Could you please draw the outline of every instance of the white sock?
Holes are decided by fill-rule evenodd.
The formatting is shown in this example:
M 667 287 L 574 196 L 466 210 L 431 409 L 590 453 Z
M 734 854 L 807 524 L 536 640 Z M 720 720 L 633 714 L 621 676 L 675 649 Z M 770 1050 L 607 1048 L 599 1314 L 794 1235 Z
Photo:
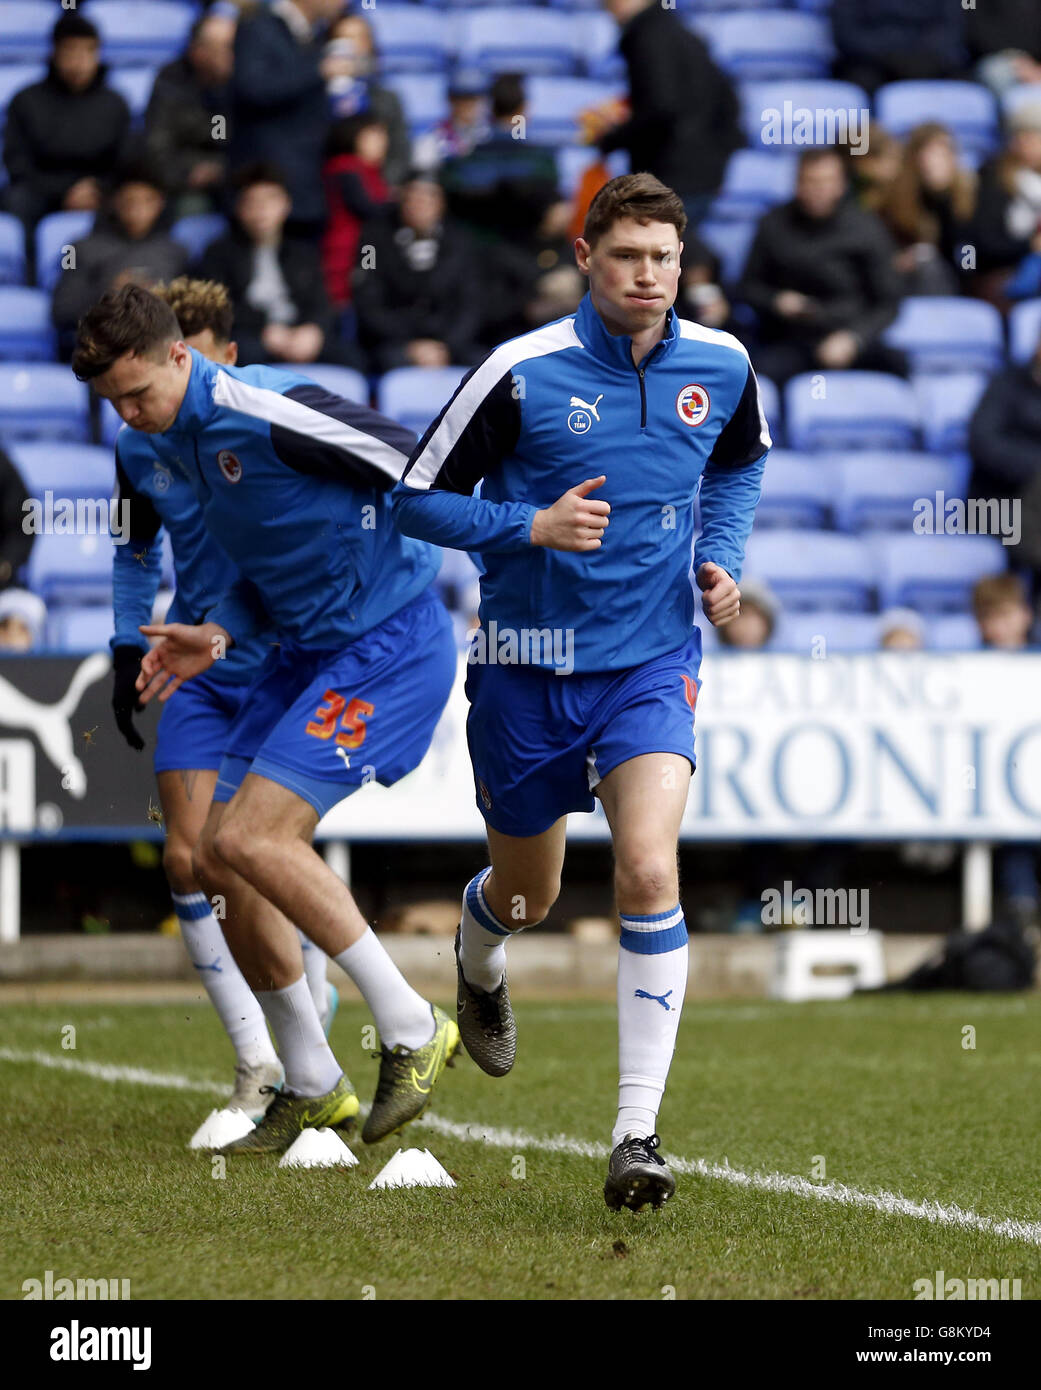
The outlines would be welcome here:
M 646 916 L 622 916 L 618 976 L 619 1058 L 619 1109 L 612 1136 L 612 1148 L 630 1132 L 645 1137 L 655 1132 L 657 1118 L 674 1049 L 687 979 L 688 937 L 681 906 L 668 912 Z
M 200 891 L 189 894 L 170 894 L 189 956 L 234 1047 L 237 1060 L 242 1065 L 278 1064 L 278 1058 L 270 1038 L 262 1010 L 236 963 L 205 894 Z
M 431 1005 L 408 984 L 370 927 L 359 940 L 336 956 L 336 961 L 357 986 L 373 1014 L 382 1044 L 390 1048 L 400 1045 L 412 1050 L 432 1040 L 435 1029 Z
M 287 987 L 272 991 L 258 991 L 257 997 L 274 1033 L 285 1070 L 285 1086 L 288 1091 L 301 1096 L 320 1096 L 332 1090 L 343 1072 L 328 1045 L 305 976 L 301 975 L 299 979 Z
M 298 935 L 302 950 L 305 976 L 317 1011 L 324 1026 L 326 1012 L 328 1007 L 327 972 L 327 957 L 322 949 L 317 946 L 297 927 Z
M 508 927 L 497 918 L 488 905 L 484 893 L 484 883 L 491 870 L 489 866 L 476 875 L 464 890 L 462 903 L 459 956 L 464 977 L 471 986 L 487 992 L 494 992 L 502 982 L 506 967 L 505 942 L 522 927 Z

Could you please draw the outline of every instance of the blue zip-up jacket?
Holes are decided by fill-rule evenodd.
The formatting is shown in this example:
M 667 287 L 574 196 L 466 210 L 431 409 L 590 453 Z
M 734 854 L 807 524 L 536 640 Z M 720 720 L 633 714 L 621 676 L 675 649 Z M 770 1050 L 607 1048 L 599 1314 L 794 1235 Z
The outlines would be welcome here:
M 666 335 L 636 367 L 628 335 L 610 335 L 588 292 L 575 313 L 501 344 L 468 374 L 415 449 L 392 501 L 401 531 L 444 545 L 478 551 L 483 565 L 481 623 L 503 630 L 570 630 L 576 671 L 615 670 L 637 665 L 683 645 L 695 617 L 691 567 L 695 499 L 699 486 L 702 530 L 694 552 L 694 568 L 711 560 L 739 579 L 770 439 L 749 357 L 737 338 L 682 319 L 670 308 Z M 566 553 L 530 544 L 532 518 L 573 486 L 603 473 L 607 481 L 590 496 L 611 503 L 610 521 L 599 550 Z M 552 644 L 541 643 L 544 664 L 550 665 Z
M 207 528 L 241 573 L 207 617 L 225 627 L 237 643 L 249 640 L 269 621 L 285 639 L 314 650 L 339 650 L 410 603 L 431 584 L 441 561 L 436 548 L 402 535 L 394 524 L 388 495 L 415 444 L 415 434 L 365 406 L 347 401 L 295 372 L 268 366 L 237 368 L 216 365 L 193 350 L 187 393 L 172 427 L 163 434 L 149 436 L 160 458 L 180 467 L 198 499 Z
M 138 626 L 149 623 L 161 578 L 161 533 L 164 527 L 170 539 L 174 563 L 176 590 L 165 621 L 198 625 L 239 577 L 238 570 L 207 531 L 196 496 L 184 476 L 161 459 L 151 438 L 124 425 L 115 440 L 117 482 L 120 501 L 129 507 L 129 543 L 114 546 L 113 575 L 114 634 L 109 646 L 133 646 L 144 652 L 149 647 Z M 212 677 L 239 684 L 251 681 L 275 637 L 270 628 L 249 641 L 231 646 L 226 659 L 214 664 Z

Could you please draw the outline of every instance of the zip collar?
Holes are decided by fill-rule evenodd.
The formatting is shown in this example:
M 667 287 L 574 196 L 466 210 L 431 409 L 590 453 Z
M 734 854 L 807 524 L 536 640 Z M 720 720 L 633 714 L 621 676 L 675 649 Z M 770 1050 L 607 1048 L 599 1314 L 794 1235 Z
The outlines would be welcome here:
M 614 335 L 609 333 L 587 290 L 575 314 L 574 324 L 576 333 L 583 345 L 597 357 L 629 371 L 639 370 L 632 357 L 632 339 L 630 335 Z M 679 340 L 678 321 L 674 306 L 668 309 L 665 334 L 643 359 L 639 366 L 645 369 L 652 364 L 671 355 Z

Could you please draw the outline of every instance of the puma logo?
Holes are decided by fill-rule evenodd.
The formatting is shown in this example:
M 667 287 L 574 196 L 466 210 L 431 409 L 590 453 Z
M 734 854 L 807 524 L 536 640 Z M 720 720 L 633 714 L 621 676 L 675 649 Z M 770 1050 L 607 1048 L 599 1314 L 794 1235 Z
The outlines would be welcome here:
M 599 423 L 600 419 L 597 409 L 599 402 L 603 399 L 604 393 L 600 393 L 597 397 L 595 402 L 590 404 L 578 397 L 573 395 L 570 401 L 570 406 L 587 409 Z
M 664 995 L 660 996 L 649 993 L 641 989 L 636 989 L 633 996 L 658 1001 L 666 1011 L 671 1011 L 671 1006 L 666 1002 L 673 992 L 672 990 L 667 991 Z
M 67 783 L 66 789 L 75 799 L 82 799 L 86 792 L 87 782 L 86 773 L 75 751 L 71 717 L 88 687 L 108 674 L 111 666 L 110 656 L 102 653 L 96 653 L 83 661 L 75 672 L 65 695 L 54 704 L 40 704 L 0 676 L 0 727 L 14 729 L 29 729 L 36 737 L 47 758 Z

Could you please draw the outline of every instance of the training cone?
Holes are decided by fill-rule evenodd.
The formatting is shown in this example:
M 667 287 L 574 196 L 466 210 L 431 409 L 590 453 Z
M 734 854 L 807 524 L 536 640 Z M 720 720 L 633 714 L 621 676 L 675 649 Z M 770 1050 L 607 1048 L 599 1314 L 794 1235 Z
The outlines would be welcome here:
M 358 1159 L 337 1134 L 330 1128 L 304 1129 L 291 1146 L 281 1158 L 278 1166 L 282 1168 L 308 1168 L 341 1166 L 352 1167 L 358 1165 Z
M 455 1182 L 429 1150 L 421 1150 L 413 1148 L 405 1151 L 399 1149 L 370 1185 L 370 1189 L 406 1187 L 456 1187 Z
M 212 1111 L 189 1141 L 188 1147 L 193 1150 L 212 1150 L 219 1149 L 251 1132 L 254 1128 L 254 1123 L 241 1109 L 225 1108 Z

